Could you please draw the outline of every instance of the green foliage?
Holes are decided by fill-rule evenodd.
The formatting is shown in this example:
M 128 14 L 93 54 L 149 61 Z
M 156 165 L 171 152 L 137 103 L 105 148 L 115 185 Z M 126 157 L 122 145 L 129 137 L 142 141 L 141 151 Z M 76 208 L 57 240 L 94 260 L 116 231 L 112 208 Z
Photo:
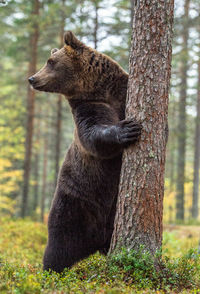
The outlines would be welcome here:
M 17 86 L 18 78 L 12 71 L 12 64 L 8 59 L 2 67 L 2 72 L 0 84 L 1 89 L 0 100 L 0 196 L 8 196 L 12 198 L 16 197 L 18 195 L 22 178 L 22 170 L 24 155 L 24 131 L 23 124 L 25 108 L 23 99 L 15 96 L 18 91 L 20 94 L 19 86 Z
M 179 258 L 171 259 L 163 254 L 163 258 L 161 252 L 157 252 L 156 256 L 152 257 L 152 255 L 142 247 L 141 247 L 139 251 L 129 250 L 123 249 L 118 253 L 112 256 L 109 261 L 111 271 L 112 270 L 116 273 L 123 272 L 123 280 L 125 279 L 129 283 L 134 284 L 138 288 L 144 289 L 148 288 L 158 290 L 175 290 L 179 291 L 185 288 L 192 288 L 196 286 L 200 287 L 200 281 L 199 277 L 200 273 L 200 254 L 195 250 L 191 249 L 184 255 Z
M 0 213 L 1 217 L 3 215 L 7 215 L 14 216 L 15 213 L 16 201 L 11 199 L 11 198 L 5 196 L 1 196 L 0 199 Z
M 182 226 L 178 225 L 180 226 L 175 226 L 171 229 L 170 226 L 166 226 L 165 229 L 163 236 L 163 246 L 165 253 L 171 257 L 179 257 L 183 254 L 187 254 L 185 253 L 192 248 L 198 248 L 199 240 L 200 227 L 198 226 Z M 172 230 L 174 231 L 169 231 Z
M 97 253 L 82 261 L 76 265 L 71 269 L 66 269 L 63 274 L 50 273 L 42 271 L 42 257 L 47 239 L 46 225 L 39 223 L 34 223 L 28 219 L 24 220 L 15 220 L 7 218 L 2 218 L 0 222 L 0 293 L 17 293 L 21 294 L 38 293 L 139 293 L 187 293 L 191 289 L 198 292 L 200 288 L 200 256 L 196 250 L 189 250 L 182 256 L 173 259 L 167 257 L 163 254 L 162 262 L 160 253 L 157 254 L 157 262 L 155 263 L 150 254 L 142 250 L 138 252 L 123 250 L 119 253 L 108 258 Z M 163 246 L 175 255 L 177 248 L 177 241 L 176 237 L 169 234 L 166 241 Z

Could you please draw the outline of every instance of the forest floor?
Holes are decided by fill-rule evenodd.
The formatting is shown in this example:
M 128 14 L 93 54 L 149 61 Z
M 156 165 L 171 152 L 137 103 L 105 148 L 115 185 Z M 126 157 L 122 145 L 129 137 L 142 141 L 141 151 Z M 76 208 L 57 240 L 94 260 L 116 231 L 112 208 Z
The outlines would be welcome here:
M 151 262 L 148 256 L 142 256 L 140 259 L 127 252 L 110 259 L 106 258 L 98 253 L 90 257 L 79 263 L 70 270 L 66 269 L 63 275 L 59 275 L 55 273 L 42 272 L 42 257 L 47 239 L 46 225 L 26 219 L 27 220 L 16 220 L 4 218 L 0 220 L 0 293 L 15 293 L 19 294 L 26 293 L 50 293 L 54 294 L 75 293 L 112 293 L 112 294 L 125 293 L 200 293 L 200 255 L 198 250 L 200 237 L 200 226 L 189 226 L 165 225 L 164 229 L 163 252 L 163 259 L 166 267 L 162 268 L 160 273 L 154 272 Z

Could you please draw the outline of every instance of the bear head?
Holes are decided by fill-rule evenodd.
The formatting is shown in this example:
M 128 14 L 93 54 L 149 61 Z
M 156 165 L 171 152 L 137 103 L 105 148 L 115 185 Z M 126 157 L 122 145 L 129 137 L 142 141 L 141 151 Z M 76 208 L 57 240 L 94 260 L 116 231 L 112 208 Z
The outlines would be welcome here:
M 108 81 L 109 71 L 115 72 L 120 70 L 124 72 L 117 63 L 107 56 L 98 52 L 82 43 L 71 31 L 67 31 L 64 35 L 64 47 L 60 49 L 52 49 L 50 58 L 47 61 L 41 70 L 28 79 L 34 89 L 41 91 L 60 93 L 70 98 L 76 95 L 86 93 L 97 87 L 98 83 L 104 80 Z

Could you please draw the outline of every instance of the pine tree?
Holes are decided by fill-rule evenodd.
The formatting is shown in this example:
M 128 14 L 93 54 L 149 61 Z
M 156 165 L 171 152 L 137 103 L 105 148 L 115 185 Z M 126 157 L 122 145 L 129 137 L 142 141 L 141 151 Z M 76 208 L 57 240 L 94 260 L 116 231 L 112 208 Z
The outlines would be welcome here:
M 188 47 L 189 25 L 189 10 L 190 0 L 185 0 L 184 7 L 184 14 L 182 28 L 182 36 L 183 40 L 182 44 L 181 61 L 180 73 L 181 79 L 180 87 L 179 106 L 179 118 L 177 134 L 178 134 L 178 153 L 177 174 L 176 200 L 176 220 L 184 220 L 184 193 L 185 171 L 185 165 L 186 143 L 186 114 L 187 92 L 187 82 L 188 60 Z
M 195 122 L 195 134 L 194 141 L 195 145 L 194 158 L 194 166 L 193 185 L 193 192 L 192 211 L 192 217 L 197 220 L 199 213 L 199 178 L 200 158 L 200 42 L 199 43 L 199 50 L 198 69 L 198 85 L 197 94 L 196 113 L 197 111 Z M 200 40 L 200 25 L 198 22 L 198 26 L 199 40 Z M 199 15 L 198 19 L 200 22 L 200 12 Z M 200 5 L 198 5 L 199 7 L 200 9 Z
M 24 217 L 27 212 L 28 198 L 29 188 L 29 184 L 31 165 L 32 146 L 33 132 L 34 117 L 35 97 L 35 91 L 28 87 L 27 98 L 27 121 L 26 132 L 25 155 L 24 169 L 23 192 L 22 197 L 21 216 Z M 32 30 L 30 33 L 30 57 L 28 73 L 29 77 L 33 75 L 36 71 L 37 61 L 37 50 L 39 34 L 39 27 L 38 20 L 40 4 L 39 0 L 34 0 L 32 3 L 33 7 L 32 8 L 33 23 L 32 24 Z
M 150 1 L 141 0 L 134 3 L 134 17 L 133 22 L 132 45 L 130 57 L 130 71 L 126 111 L 126 117 L 133 117 L 142 123 L 143 127 L 142 136 L 139 143 L 131 147 L 124 152 L 119 189 L 116 217 L 110 252 L 113 252 L 118 246 L 122 245 L 128 248 L 138 249 L 140 245 L 144 245 L 146 249 L 153 253 L 161 246 L 162 240 L 162 224 L 164 181 L 165 152 L 167 139 L 167 123 L 168 101 L 170 74 L 171 52 L 172 23 L 173 19 L 173 0 L 159 1 L 154 0 Z

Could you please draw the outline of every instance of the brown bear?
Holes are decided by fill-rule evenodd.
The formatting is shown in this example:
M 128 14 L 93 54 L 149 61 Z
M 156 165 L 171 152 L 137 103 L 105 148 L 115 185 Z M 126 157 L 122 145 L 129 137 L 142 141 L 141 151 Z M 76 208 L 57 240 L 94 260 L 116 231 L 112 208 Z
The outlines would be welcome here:
M 59 174 L 55 193 L 48 220 L 48 242 L 44 256 L 44 269 L 62 272 L 65 267 L 69 267 L 78 261 L 98 251 L 106 254 L 109 249 L 113 229 L 123 148 L 137 141 L 141 132 L 141 126 L 133 120 L 125 120 L 125 104 L 127 88 L 128 74 L 113 60 L 107 56 L 98 52 L 79 41 L 72 32 L 68 31 L 64 36 L 65 45 L 61 50 L 53 49 L 50 57 L 42 69 L 29 79 L 30 84 L 37 90 L 64 94 L 70 104 L 75 124 L 74 139 L 67 153 Z

